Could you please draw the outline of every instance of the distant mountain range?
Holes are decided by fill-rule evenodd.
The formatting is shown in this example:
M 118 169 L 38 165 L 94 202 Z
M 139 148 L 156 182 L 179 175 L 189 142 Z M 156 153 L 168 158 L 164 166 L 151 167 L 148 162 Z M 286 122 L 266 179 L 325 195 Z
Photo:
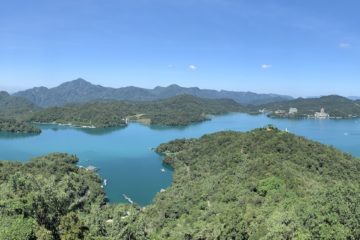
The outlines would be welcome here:
M 41 87 L 37 87 L 23 91 L 17 92 L 12 96 L 21 97 L 27 99 L 38 106 L 43 107 L 61 106 L 70 103 L 83 103 L 96 100 L 114 100 L 137 101 L 147 101 L 163 99 L 184 94 L 196 96 L 201 98 L 218 99 L 231 99 L 243 105 L 257 105 L 275 102 L 279 102 L 293 99 L 292 97 L 284 95 L 272 94 L 259 94 L 251 92 L 245 92 L 227 91 L 223 90 L 219 91 L 215 90 L 200 89 L 196 87 L 186 88 L 174 84 L 167 87 L 156 87 L 153 89 L 148 89 L 130 86 L 131 87 L 114 88 L 91 84 L 91 83 L 82 79 L 77 79 L 72 81 L 63 83 L 57 87 L 51 88 Z

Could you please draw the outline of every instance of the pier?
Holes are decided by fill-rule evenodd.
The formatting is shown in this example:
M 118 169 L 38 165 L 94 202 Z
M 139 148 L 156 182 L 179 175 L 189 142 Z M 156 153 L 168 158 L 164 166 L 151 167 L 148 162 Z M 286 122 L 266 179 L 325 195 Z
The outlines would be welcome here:
M 123 194 L 123 196 L 130 204 L 134 204 L 134 203 L 131 198 L 126 195 L 127 194 Z

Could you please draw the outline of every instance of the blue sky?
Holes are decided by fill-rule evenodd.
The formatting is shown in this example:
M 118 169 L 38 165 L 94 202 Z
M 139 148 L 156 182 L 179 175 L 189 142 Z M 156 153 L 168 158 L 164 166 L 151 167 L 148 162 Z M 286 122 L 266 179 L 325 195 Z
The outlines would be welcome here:
M 81 77 L 93 83 L 115 87 L 132 85 L 150 88 L 175 83 L 184 86 L 197 86 L 205 88 L 288 94 L 295 96 L 315 96 L 335 93 L 343 95 L 360 95 L 360 27 L 359 0 L 334 1 L 324 0 L 183 0 L 10 0 L 0 0 L 0 89 L 14 91 L 40 85 L 52 87 L 64 82 Z

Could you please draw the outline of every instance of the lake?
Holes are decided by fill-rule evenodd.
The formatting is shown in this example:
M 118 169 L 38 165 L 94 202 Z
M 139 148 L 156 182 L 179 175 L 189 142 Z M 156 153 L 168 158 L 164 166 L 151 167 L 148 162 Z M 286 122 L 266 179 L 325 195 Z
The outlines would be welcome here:
M 200 137 L 204 134 L 226 130 L 245 131 L 271 124 L 283 130 L 287 129 L 291 132 L 335 147 L 356 156 L 360 157 L 360 121 L 356 119 L 348 120 L 300 120 L 272 119 L 262 115 L 253 116 L 245 114 L 231 114 L 222 116 L 215 117 L 210 121 L 194 124 L 187 127 L 151 127 L 133 123 L 124 128 L 98 129 L 82 129 L 65 126 L 49 125 L 41 125 L 42 133 L 35 136 L 0 133 L 0 159 L 26 161 L 33 157 L 44 155 L 54 152 L 64 152 L 77 155 L 80 160 L 78 165 L 87 166 L 92 165 L 100 169 L 99 173 L 102 178 L 107 180 L 106 192 L 110 202 L 127 202 L 123 197 L 124 193 L 141 206 L 151 203 L 156 193 L 172 184 L 172 169 L 162 163 L 162 157 L 150 150 L 160 144 L 178 138 Z M 164 168 L 165 172 L 160 171 Z

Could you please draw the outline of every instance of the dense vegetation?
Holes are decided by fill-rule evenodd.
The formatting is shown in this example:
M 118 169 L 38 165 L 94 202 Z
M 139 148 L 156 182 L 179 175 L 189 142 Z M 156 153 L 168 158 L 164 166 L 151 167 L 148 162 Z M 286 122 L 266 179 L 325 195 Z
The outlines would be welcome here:
M 360 239 L 360 233 L 360 174 L 360 161 L 333 148 L 280 131 L 271 126 L 246 133 L 222 132 L 204 136 L 200 139 L 176 140 L 158 147 L 157 152 L 165 154 L 165 161 L 175 167 L 174 180 L 172 186 L 156 196 L 154 203 L 142 209 L 132 205 L 107 205 L 99 177 L 92 172 L 76 167 L 77 157 L 61 154 L 56 154 L 34 159 L 25 164 L 10 162 L 0 162 L 0 239 L 68 239 L 105 239 L 109 240 L 128 239 L 260 239 Z
M 33 159 L 25 164 L 5 161 L 0 162 L 0 240 L 59 240 L 94 239 L 123 239 L 121 238 L 101 238 L 101 236 L 121 235 L 121 231 L 126 232 L 126 223 L 132 218 L 131 214 L 137 210 L 132 206 L 119 205 L 115 206 L 107 205 L 104 193 L 101 187 L 101 181 L 96 174 L 76 166 L 77 158 L 66 154 L 51 154 L 47 156 Z M 116 232 L 111 231 L 114 227 Z
M 355 159 L 330 147 L 269 127 L 247 133 L 223 132 L 205 136 L 197 140 L 178 140 L 159 146 L 156 151 L 166 154 L 166 161 L 175 168 L 173 185 L 165 192 L 158 195 L 154 204 L 146 209 L 137 222 L 142 223 L 145 234 L 151 239 L 360 239 L 360 213 L 359 209 L 360 199 L 360 177 L 358 173 L 360 169 L 359 159 Z
M 0 92 L 0 132 L 5 131 L 5 132 L 22 133 L 40 133 L 41 131 L 39 128 L 24 121 L 27 118 L 35 112 L 39 110 L 35 105 L 25 99 L 18 97 L 14 97 L 3 91 L 4 92 Z
M 0 117 L 0 132 L 4 132 L 21 133 L 41 133 L 41 129 L 33 125 L 22 121 L 18 121 L 14 119 L 1 119 Z
M 31 114 L 39 109 L 39 108 L 34 105 L 34 104 L 23 98 L 19 97 L 15 97 L 10 95 L 6 92 L 2 91 L 0 91 L 0 118 L 5 118 L 9 119 L 12 118 L 23 119 L 27 117 Z
M 73 224 L 76 226 L 80 220 L 78 217 L 79 213 L 90 212 L 93 205 L 99 205 L 103 203 L 104 195 L 100 187 L 100 181 L 96 175 L 83 169 L 79 169 L 74 165 L 77 161 L 76 157 L 64 154 L 53 154 L 48 156 L 34 159 L 25 164 L 10 162 L 1 162 L 0 173 L 0 213 L 1 217 L 0 226 L 0 239 L 36 239 L 35 236 L 39 239 L 58 239 L 61 234 L 62 230 Z
M 41 107 L 47 107 L 62 106 L 71 103 L 83 103 L 100 100 L 135 101 L 151 101 L 173 97 L 179 95 L 190 95 L 203 98 L 216 99 L 232 99 L 239 103 L 244 105 L 253 104 L 263 104 L 271 102 L 293 99 L 291 98 L 292 97 L 274 94 L 260 94 L 249 92 L 221 91 L 202 89 L 197 88 L 197 87 L 185 88 L 174 84 L 167 87 L 156 87 L 153 89 L 146 89 L 132 86 L 120 88 L 115 88 L 105 87 L 98 85 L 94 85 L 82 79 L 77 79 L 77 80 L 66 82 L 54 88 L 38 87 L 19 92 L 14 94 L 16 96 L 25 98 Z
M 275 117 L 286 117 L 301 118 L 308 117 L 308 115 L 313 116 L 315 112 L 319 112 L 321 108 L 324 108 L 327 113 L 333 118 L 347 118 L 360 117 L 360 102 L 351 100 L 347 98 L 335 95 L 331 95 L 318 98 L 299 98 L 294 100 L 268 104 L 257 107 L 259 109 L 266 109 L 267 111 L 271 111 L 270 116 Z M 274 112 L 277 110 L 283 110 L 288 113 L 289 108 L 298 108 L 298 113 L 293 115 L 285 114 L 275 114 Z
M 190 123 L 202 121 L 208 119 L 208 115 L 212 115 L 233 112 L 237 112 L 243 109 L 239 104 L 231 100 L 216 100 L 202 99 L 192 96 L 183 95 L 163 100 L 146 102 L 110 102 L 104 101 L 82 104 L 73 104 L 62 107 L 57 107 L 49 108 L 35 114 L 30 121 L 53 123 L 51 122 L 62 123 L 70 123 L 74 125 L 102 127 L 112 127 L 126 124 L 127 120 L 141 121 L 152 124 L 175 125 L 186 125 Z

